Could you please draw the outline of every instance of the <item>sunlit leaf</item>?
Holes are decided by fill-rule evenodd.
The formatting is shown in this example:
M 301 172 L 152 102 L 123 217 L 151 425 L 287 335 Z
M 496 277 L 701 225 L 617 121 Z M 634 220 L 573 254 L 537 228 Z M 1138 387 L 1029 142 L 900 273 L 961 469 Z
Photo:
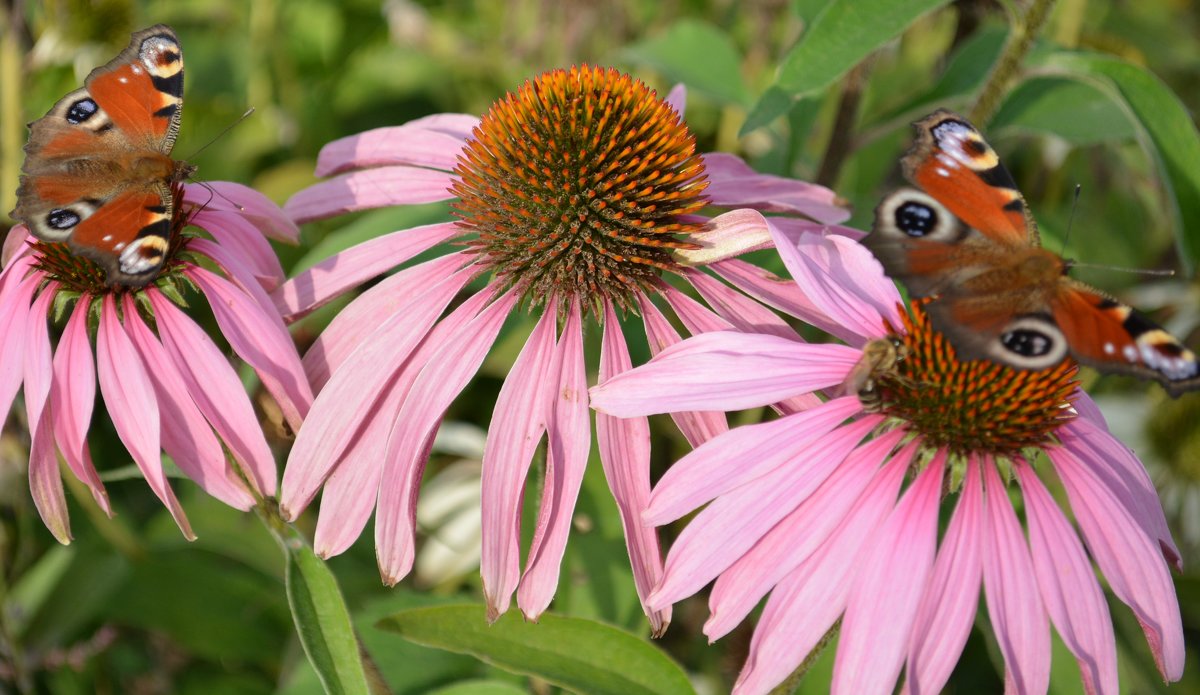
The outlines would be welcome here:
M 728 35 L 713 25 L 695 20 L 683 20 L 669 27 L 665 32 L 631 46 L 624 51 L 626 58 L 632 62 L 646 64 L 662 72 L 671 82 L 680 82 L 727 103 L 741 104 L 748 102 L 749 96 L 743 82 L 740 70 L 741 58 Z

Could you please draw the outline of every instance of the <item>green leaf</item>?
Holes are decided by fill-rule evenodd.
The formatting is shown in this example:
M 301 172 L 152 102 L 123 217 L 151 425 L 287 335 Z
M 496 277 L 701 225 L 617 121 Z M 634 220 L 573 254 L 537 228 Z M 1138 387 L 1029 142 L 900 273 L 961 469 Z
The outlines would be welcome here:
M 834 0 L 818 15 L 800 41 L 783 60 L 776 84 L 788 93 L 804 95 L 826 88 L 870 53 L 898 35 L 922 15 L 948 2 L 948 0 Z
M 527 622 L 514 612 L 510 612 L 491 625 L 486 623 L 484 607 L 479 604 L 416 609 L 397 613 L 380 622 L 379 628 L 394 631 L 417 643 L 472 655 L 503 669 L 536 677 L 575 692 L 591 694 L 638 695 L 690 694 L 694 692 L 684 672 L 661 651 L 647 642 L 611 626 L 588 620 L 543 614 L 537 624 Z
M 1137 135 L 1124 110 L 1106 94 L 1088 83 L 1059 78 L 1035 78 L 1022 83 L 1006 96 L 1004 103 L 989 124 L 989 131 L 993 132 L 1006 127 L 1024 131 L 1056 135 L 1077 146 L 1132 139 Z
M 1047 58 L 1045 64 L 1049 71 L 1086 81 L 1108 93 L 1128 111 L 1132 121 L 1136 123 L 1144 145 L 1153 158 L 1167 187 L 1182 261 L 1188 271 L 1193 272 L 1200 258 L 1200 224 L 1185 225 L 1183 220 L 1200 220 L 1200 135 L 1186 108 L 1172 91 L 1156 76 L 1143 68 L 1110 56 L 1079 53 L 1058 53 Z
M 728 35 L 710 24 L 687 18 L 674 24 L 661 34 L 628 47 L 623 54 L 628 61 L 647 65 L 661 71 L 670 81 L 683 83 L 725 103 L 742 104 L 748 103 L 749 95 L 743 82 L 740 68 L 741 58 Z
M 982 85 L 999 56 L 1007 39 L 1008 31 L 1001 27 L 985 27 L 962 44 L 950 58 L 939 80 L 929 91 L 917 95 L 898 109 L 893 110 L 885 117 L 878 120 L 887 121 L 902 118 L 909 121 L 972 93 Z
M 305 545 L 287 548 L 286 584 L 288 600 L 302 646 L 328 693 L 366 695 L 370 692 L 349 613 L 335 579 L 326 564 Z
M 428 695 L 527 695 L 528 690 L 503 681 L 487 680 L 472 680 L 458 683 L 429 692 Z

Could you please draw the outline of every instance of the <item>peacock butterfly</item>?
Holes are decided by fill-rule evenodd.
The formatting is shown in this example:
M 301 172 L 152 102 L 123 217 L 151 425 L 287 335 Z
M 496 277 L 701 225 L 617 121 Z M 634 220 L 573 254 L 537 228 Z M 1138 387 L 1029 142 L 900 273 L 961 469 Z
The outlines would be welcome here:
M 62 97 L 45 116 L 32 123 L 13 218 L 25 223 L 34 237 L 47 242 L 66 242 L 74 253 L 90 258 L 105 267 L 109 285 L 142 286 L 154 279 L 167 257 L 177 205 L 172 189 L 195 170 L 192 165 L 169 157 L 180 126 L 183 86 L 183 62 L 180 44 L 172 28 L 158 24 L 133 34 L 129 45 L 118 57 L 88 74 L 83 87 Z
M 1019 369 L 1051 368 L 1068 357 L 1104 372 L 1124 373 L 1159 381 L 1172 396 L 1200 388 L 1200 366 L 1194 353 L 1148 318 L 1099 291 L 1067 276 L 1071 263 L 1039 245 L 1038 231 L 1020 192 L 992 148 L 966 119 L 941 109 L 914 124 L 918 138 L 900 162 L 905 176 L 921 190 L 905 187 L 886 196 L 876 208 L 873 230 L 863 241 L 890 274 L 903 282 L 912 296 L 933 298 L 926 307 L 935 328 L 944 334 L 964 360 L 985 358 Z

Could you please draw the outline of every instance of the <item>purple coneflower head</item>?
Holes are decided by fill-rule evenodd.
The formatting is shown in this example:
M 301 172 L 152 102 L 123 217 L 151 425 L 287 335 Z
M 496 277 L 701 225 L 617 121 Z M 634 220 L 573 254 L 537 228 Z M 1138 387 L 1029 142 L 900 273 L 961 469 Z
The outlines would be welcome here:
M 63 544 L 71 539 L 65 498 L 58 466 L 59 454 L 105 512 L 112 513 L 105 488 L 86 444 L 98 382 L 105 412 L 142 475 L 189 539 L 194 537 L 185 514 L 169 484 L 160 459 L 165 452 L 183 473 L 220 501 L 244 511 L 276 491 L 274 460 L 240 378 L 213 338 L 181 309 L 199 293 L 207 300 L 223 338 L 244 361 L 253 367 L 291 426 L 297 429 L 313 398 L 290 335 L 267 292 L 283 281 L 282 269 L 265 237 L 295 242 L 299 231 L 275 205 L 253 190 L 231 183 L 213 182 L 176 189 L 179 210 L 167 259 L 158 277 L 140 289 L 107 285 L 104 268 L 55 244 L 35 240 L 19 225 L 10 233 L 0 284 L 0 412 L 7 412 L 22 386 L 30 433 L 29 477 L 34 503 L 48 528 Z M 51 341 L 48 319 L 65 325 L 56 344 Z
M 685 410 L 737 410 L 820 392 L 842 393 L 848 381 L 863 388 L 863 396 L 831 397 L 815 408 L 716 435 L 674 464 L 656 485 L 642 519 L 651 526 L 667 524 L 699 509 L 669 551 L 663 578 L 647 600 L 653 610 L 670 605 L 712 583 L 705 633 L 714 641 L 738 625 L 768 595 L 734 693 L 766 693 L 798 669 L 841 623 L 832 684 L 835 693 L 892 693 L 903 670 L 906 693 L 939 693 L 946 684 L 975 620 L 980 591 L 1005 665 L 1006 690 L 1022 693 L 1046 693 L 1050 675 L 1051 624 L 1077 659 L 1086 692 L 1118 693 L 1116 642 L 1108 607 L 1091 563 L 1097 565 L 1115 595 L 1136 613 L 1164 680 L 1179 680 L 1185 662 L 1181 619 L 1169 568 L 1181 563 L 1150 479 L 1134 454 L 1108 433 L 1102 417 L 1075 382 L 1072 363 L 1042 371 L 1018 371 L 985 361 L 960 362 L 943 336 L 933 331 L 919 304 L 908 315 L 886 310 L 900 299 L 867 251 L 856 245 L 807 237 L 797 246 L 779 248 L 798 285 L 829 290 L 809 293 L 830 316 L 857 330 L 866 351 L 836 344 L 802 344 L 772 335 L 714 332 L 679 342 L 640 367 L 593 387 L 591 405 L 602 413 L 624 417 Z M 939 515 L 948 497 L 958 497 L 939 541 Z M 873 351 L 881 338 L 896 348 L 893 359 L 880 361 Z M 1063 491 L 1076 525 L 1059 507 L 1052 492 Z M 1024 507 L 1024 529 L 1009 495 L 1018 491 Z M 863 378 L 862 365 L 880 367 Z
M 320 393 L 291 453 L 282 482 L 281 507 L 286 518 L 295 518 L 323 487 L 314 545 L 323 557 L 342 552 L 359 536 L 374 510 L 377 557 L 384 582 L 392 585 L 410 572 L 414 551 L 414 506 L 431 439 L 444 412 L 476 372 L 508 317 L 523 306 L 540 317 L 497 398 L 482 460 L 482 574 L 491 616 L 507 610 L 514 590 L 522 612 L 536 618 L 552 599 L 591 440 L 582 331 L 597 323 L 602 329 L 599 374 L 606 379 L 632 366 L 617 312 L 640 314 L 655 352 L 680 339 L 652 298 L 664 301 L 690 331 L 749 329 L 796 335 L 765 303 L 819 323 L 825 321 L 796 288 L 730 255 L 772 243 L 762 212 L 775 212 L 777 227 L 794 236 L 823 229 L 848 217 L 827 188 L 756 173 L 734 156 L 699 154 L 678 109 L 640 82 L 614 70 L 586 67 L 549 71 L 497 102 L 482 119 L 442 114 L 332 142 L 321 153 L 317 173 L 336 176 L 294 196 L 285 208 L 299 222 L 372 207 L 450 200 L 460 220 L 403 230 L 345 251 L 291 280 L 274 294 L 286 316 L 297 317 L 357 284 L 452 239 L 459 249 L 399 271 L 362 294 L 335 318 L 304 358 L 306 370 Z M 657 535 L 639 522 L 649 491 L 649 432 L 647 420 L 600 417 L 596 417 L 597 445 L 608 481 L 621 513 L 639 595 L 644 598 L 662 573 Z M 533 541 L 522 574 L 519 542 L 522 495 L 531 462 L 544 437 L 546 469 Z M 720 413 L 681 413 L 675 420 L 696 445 L 727 428 Z M 697 290 L 711 310 L 662 280 L 673 275 Z M 468 283 L 482 275 L 487 285 L 446 312 Z M 670 620 L 668 607 L 648 613 L 656 633 Z M 709 217 L 706 205 L 754 207 Z M 797 410 L 810 402 L 802 399 L 784 405 Z

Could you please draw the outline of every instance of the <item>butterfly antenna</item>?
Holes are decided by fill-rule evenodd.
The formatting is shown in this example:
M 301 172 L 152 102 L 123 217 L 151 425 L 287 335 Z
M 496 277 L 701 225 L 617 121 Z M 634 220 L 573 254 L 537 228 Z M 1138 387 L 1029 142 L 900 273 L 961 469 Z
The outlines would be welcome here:
M 228 132 L 248 118 L 255 111 L 255 107 L 250 107 L 238 118 L 227 126 L 219 133 L 209 141 L 193 152 L 190 156 L 185 159 L 188 161 L 192 161 L 201 153 L 217 141 L 224 137 Z

